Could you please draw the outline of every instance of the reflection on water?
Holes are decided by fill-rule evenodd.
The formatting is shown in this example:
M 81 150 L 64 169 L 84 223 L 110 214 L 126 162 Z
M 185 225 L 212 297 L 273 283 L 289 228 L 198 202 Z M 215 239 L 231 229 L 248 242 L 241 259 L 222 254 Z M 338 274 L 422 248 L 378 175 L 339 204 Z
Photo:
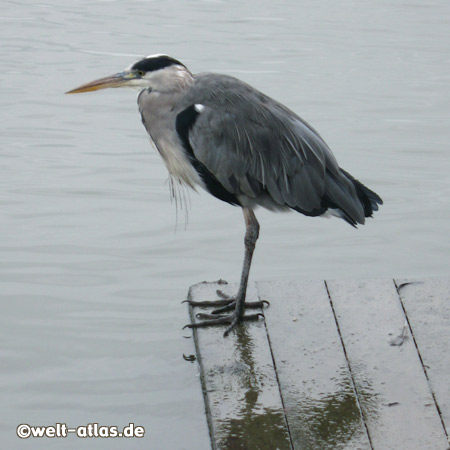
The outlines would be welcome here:
M 240 400 L 239 411 L 234 411 L 231 418 L 219 422 L 216 431 L 218 448 L 233 450 L 248 450 L 252 449 L 269 450 L 277 449 L 282 450 L 291 448 L 286 432 L 286 425 L 283 411 L 262 407 L 263 402 L 260 400 L 263 384 L 255 370 L 255 360 L 253 354 L 254 347 L 246 327 L 239 327 L 236 332 L 237 339 L 234 358 L 236 362 L 231 368 L 245 394 Z
M 272 409 L 263 407 L 263 401 L 260 397 L 263 393 L 264 384 L 255 368 L 255 360 L 259 357 L 253 353 L 254 347 L 252 340 L 247 331 L 247 327 L 242 327 L 237 330 L 237 342 L 233 359 L 219 368 L 211 369 L 208 378 L 220 376 L 219 373 L 226 372 L 235 379 L 244 394 L 239 400 L 237 409 L 227 413 L 227 420 L 218 420 L 214 425 L 218 448 L 225 449 L 290 449 L 291 445 L 286 433 L 286 418 L 292 441 L 296 449 L 313 450 L 317 449 L 326 450 L 353 448 L 356 442 L 362 448 L 364 442 L 368 443 L 367 433 L 349 371 L 345 368 L 336 379 L 337 390 L 325 394 L 319 398 L 308 398 L 301 392 L 294 393 L 282 391 L 285 409 Z M 359 401 L 366 417 L 369 413 L 372 417 L 377 415 L 377 397 L 371 388 L 370 380 L 365 379 L 364 383 L 356 386 Z M 220 400 L 212 407 L 220 409 Z M 234 395 L 233 391 L 228 395 Z
M 282 450 L 290 450 L 291 446 L 286 438 L 284 429 L 280 428 L 280 424 L 284 419 L 283 414 L 278 411 L 272 411 L 268 408 L 264 413 L 254 414 L 249 410 L 242 414 L 242 418 L 238 419 L 233 419 L 219 424 L 218 434 L 218 448 L 230 450 L 250 450 L 254 449 L 269 450 L 277 449 Z
M 294 442 L 298 443 L 298 449 L 345 449 L 351 441 L 361 441 L 361 435 L 366 433 L 357 399 L 349 372 L 345 371 L 340 374 L 339 389 L 320 398 L 309 399 L 304 397 L 299 392 L 298 403 L 287 408 L 288 422 Z M 371 405 L 371 413 L 376 415 L 376 399 L 368 381 L 366 385 L 357 387 L 359 400 L 366 415 L 366 406 Z
M 361 414 L 360 404 L 366 417 L 369 413 L 372 417 L 377 415 L 377 395 L 372 391 L 370 380 L 366 380 L 356 387 L 358 393 L 359 405 L 349 371 L 346 367 L 335 379 L 333 385 L 337 386 L 336 391 L 324 393 L 321 397 L 309 398 L 302 392 L 293 392 L 283 389 L 284 412 L 281 408 L 264 408 L 264 385 L 260 372 L 261 362 L 255 363 L 258 359 L 258 354 L 254 354 L 255 347 L 246 326 L 238 329 L 236 335 L 235 355 L 219 367 L 215 366 L 208 373 L 208 380 L 219 378 L 225 373 L 236 382 L 239 388 L 229 392 L 225 391 L 222 398 L 217 398 L 212 406 L 215 411 L 221 410 L 221 400 L 226 400 L 228 395 L 233 396 L 238 391 L 241 395 L 235 409 L 219 416 L 228 418 L 214 422 L 214 433 L 218 447 L 222 449 L 291 449 L 291 444 L 286 432 L 286 419 L 292 441 L 296 449 L 313 450 L 318 449 L 327 450 L 353 448 L 356 444 L 360 448 L 369 448 L 367 433 Z

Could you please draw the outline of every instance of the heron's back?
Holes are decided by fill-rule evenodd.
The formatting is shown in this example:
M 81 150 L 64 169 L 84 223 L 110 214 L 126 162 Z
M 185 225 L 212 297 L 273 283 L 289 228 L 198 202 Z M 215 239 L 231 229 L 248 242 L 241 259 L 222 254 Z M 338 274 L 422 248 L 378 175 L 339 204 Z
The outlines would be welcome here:
M 311 126 L 288 108 L 236 78 L 226 75 L 203 73 L 194 76 L 194 84 L 179 102 L 179 112 L 177 118 L 177 132 L 190 159 L 211 193 L 222 200 L 245 207 L 253 208 L 259 206 L 275 210 L 293 209 L 308 216 L 319 216 L 329 211 L 352 224 L 364 223 L 364 218 L 370 216 L 382 202 L 379 196 L 367 188 L 338 166 L 336 159 L 323 139 Z M 228 195 L 215 195 L 219 191 Z

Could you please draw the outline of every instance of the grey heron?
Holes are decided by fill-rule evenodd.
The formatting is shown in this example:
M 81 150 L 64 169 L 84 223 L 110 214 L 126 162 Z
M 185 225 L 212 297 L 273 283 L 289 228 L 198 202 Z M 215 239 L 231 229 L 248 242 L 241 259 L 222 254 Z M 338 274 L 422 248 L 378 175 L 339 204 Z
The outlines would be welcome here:
M 330 214 L 341 218 L 353 226 L 364 223 L 383 202 L 380 197 L 340 167 L 330 149 L 321 137 L 310 125 L 291 110 L 242 81 L 229 75 L 210 73 L 193 74 L 179 61 L 166 55 L 151 55 L 132 64 L 122 72 L 90 82 L 68 92 L 79 93 L 107 88 L 130 87 L 140 91 L 137 100 L 143 123 L 174 181 L 191 188 L 201 187 L 220 200 L 242 208 L 246 227 L 244 259 L 240 283 L 236 297 L 216 302 L 227 306 L 214 310 L 211 315 L 203 315 L 204 320 L 187 326 L 193 328 L 227 323 L 226 336 L 240 321 L 256 319 L 259 314 L 245 315 L 244 310 L 249 273 L 254 249 L 259 233 L 259 224 L 253 210 L 259 206 L 275 211 L 293 210 L 312 217 Z

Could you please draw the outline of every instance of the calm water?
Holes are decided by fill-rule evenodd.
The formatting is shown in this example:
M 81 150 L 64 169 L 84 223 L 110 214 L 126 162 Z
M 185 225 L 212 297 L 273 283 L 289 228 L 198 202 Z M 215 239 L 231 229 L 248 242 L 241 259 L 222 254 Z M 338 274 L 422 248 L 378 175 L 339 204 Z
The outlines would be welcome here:
M 320 131 L 344 167 L 381 195 L 386 202 L 377 216 L 357 231 L 337 219 L 309 219 L 297 214 L 257 213 L 262 228 L 252 271 L 253 279 L 343 278 L 445 275 L 449 273 L 450 151 L 450 2 L 343 2 L 171 1 L 38 1 L 1 2 L 0 167 L 0 290 L 2 314 L 0 320 L 0 433 L 3 448 L 80 448 L 80 439 L 19 441 L 14 432 L 19 423 L 42 425 L 64 422 L 73 427 L 91 422 L 122 427 L 132 422 L 146 427 L 145 441 L 127 440 L 126 448 L 173 449 L 208 449 L 209 441 L 196 365 L 183 360 L 182 355 L 194 352 L 190 333 L 181 331 L 188 318 L 183 301 L 190 285 L 202 280 L 239 279 L 244 225 L 240 211 L 202 193 L 190 193 L 189 221 L 170 201 L 166 169 L 151 146 L 138 116 L 134 92 L 117 90 L 68 97 L 62 93 L 86 81 L 118 71 L 146 53 L 167 53 L 181 60 L 194 71 L 220 71 L 236 75 L 293 108 Z M 88 448 L 125 448 L 122 440 L 89 440 Z

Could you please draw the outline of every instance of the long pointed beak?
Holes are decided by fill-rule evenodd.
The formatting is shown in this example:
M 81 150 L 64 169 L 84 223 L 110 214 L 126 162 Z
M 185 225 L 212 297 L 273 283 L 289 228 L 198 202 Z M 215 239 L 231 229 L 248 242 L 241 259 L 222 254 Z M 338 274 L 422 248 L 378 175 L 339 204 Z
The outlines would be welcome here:
M 125 71 L 113 75 L 98 79 L 82 85 L 70 91 L 66 92 L 66 94 L 71 94 L 88 92 L 108 88 L 115 88 L 125 86 L 131 84 L 132 81 L 140 77 L 136 73 L 129 71 Z

